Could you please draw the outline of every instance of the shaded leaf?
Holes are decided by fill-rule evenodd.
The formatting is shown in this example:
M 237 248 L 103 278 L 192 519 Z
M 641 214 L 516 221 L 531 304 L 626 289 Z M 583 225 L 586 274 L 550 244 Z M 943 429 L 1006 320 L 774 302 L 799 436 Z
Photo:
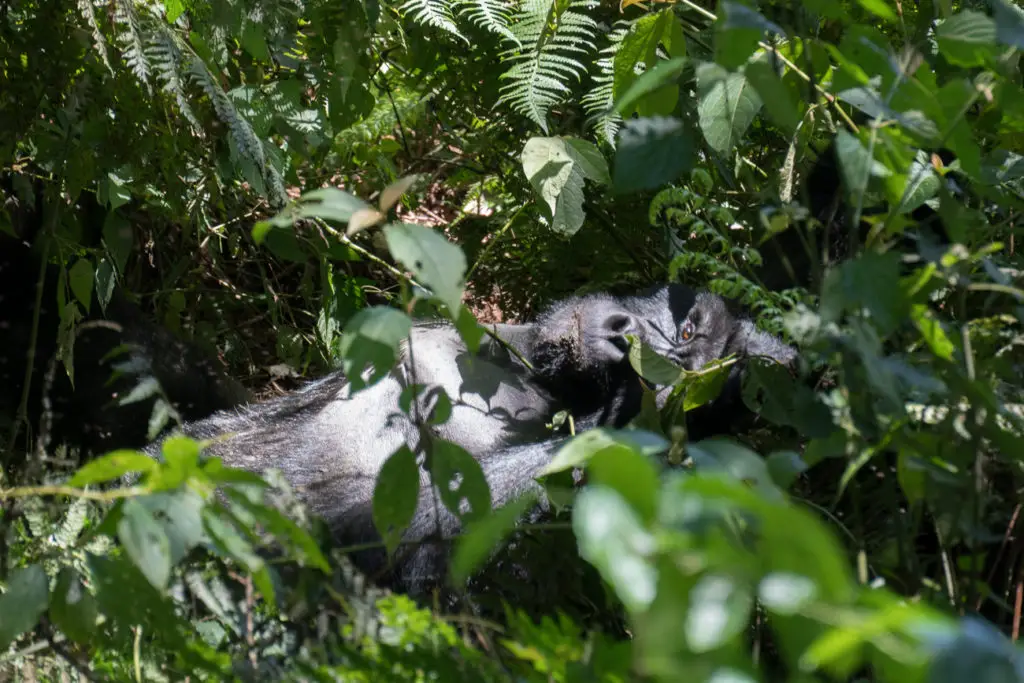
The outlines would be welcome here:
M 373 523 L 384 541 L 389 554 L 394 552 L 416 511 L 420 493 L 420 470 L 415 454 L 404 445 L 385 460 L 378 475 L 373 492 Z

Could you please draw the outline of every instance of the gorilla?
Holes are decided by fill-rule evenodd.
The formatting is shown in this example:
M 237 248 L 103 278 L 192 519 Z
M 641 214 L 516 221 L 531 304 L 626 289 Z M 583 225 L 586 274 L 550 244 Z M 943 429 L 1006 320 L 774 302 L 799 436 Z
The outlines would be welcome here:
M 378 382 L 355 392 L 343 371 L 331 374 L 292 394 L 215 415 L 182 427 L 183 434 L 199 439 L 214 439 L 206 451 L 229 465 L 254 472 L 278 468 L 302 500 L 325 521 L 339 544 L 364 546 L 380 540 L 372 520 L 372 498 L 379 471 L 390 455 L 403 446 L 422 455 L 435 437 L 461 446 L 479 462 L 491 491 L 493 506 L 502 506 L 528 491 L 537 493 L 542 510 L 546 504 L 535 477 L 567 438 L 548 427 L 555 411 L 569 410 L 578 431 L 601 426 L 624 427 L 639 413 L 645 387 L 628 361 L 630 334 L 686 370 L 695 370 L 719 358 L 764 356 L 789 366 L 797 356 L 794 350 L 733 312 L 720 296 L 671 283 L 634 296 L 586 295 L 558 302 L 531 324 L 493 326 L 492 331 L 503 343 L 487 338 L 476 353 L 470 351 L 452 325 L 433 323 L 415 324 L 393 371 Z M 353 558 L 361 568 L 406 592 L 415 593 L 436 583 L 444 571 L 447 553 L 428 539 L 448 539 L 459 532 L 463 522 L 437 501 L 426 469 L 420 464 L 421 488 L 415 517 L 403 537 L 407 551 L 390 563 L 383 550 L 366 550 Z M 743 408 L 740 396 L 741 365 L 735 364 L 719 398 L 689 415 L 690 438 L 700 438 L 722 431 Z M 398 408 L 401 396 L 413 385 L 441 388 L 450 397 L 452 408 L 448 421 L 431 427 L 416 424 Z M 415 400 L 419 414 L 428 414 L 433 393 L 421 390 Z M 657 388 L 657 404 L 663 405 L 671 388 Z M 160 441 L 145 450 L 158 458 Z

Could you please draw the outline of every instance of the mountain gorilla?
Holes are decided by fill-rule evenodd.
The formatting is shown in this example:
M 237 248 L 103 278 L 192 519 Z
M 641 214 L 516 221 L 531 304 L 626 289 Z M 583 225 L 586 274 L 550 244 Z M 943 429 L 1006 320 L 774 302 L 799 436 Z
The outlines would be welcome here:
M 734 314 L 720 297 L 672 283 L 636 296 L 618 297 L 596 294 L 560 301 L 532 324 L 494 326 L 494 332 L 533 366 L 532 371 L 503 344 L 487 338 L 477 353 L 469 352 L 454 327 L 438 323 L 416 325 L 394 371 L 376 384 L 355 393 L 343 372 L 333 373 L 292 394 L 186 425 L 183 433 L 201 439 L 228 435 L 206 449 L 226 464 L 258 472 L 278 468 L 304 501 L 327 522 L 339 543 L 360 544 L 378 539 L 372 520 L 372 495 L 379 471 L 389 455 L 405 444 L 415 453 L 425 452 L 420 429 L 398 410 L 400 395 L 412 384 L 440 387 L 452 398 L 451 419 L 433 429 L 433 435 L 460 445 L 479 461 L 491 489 L 493 506 L 501 506 L 528 490 L 540 491 L 534 477 L 565 441 L 546 427 L 556 410 L 570 410 L 578 430 L 601 426 L 623 427 L 639 413 L 643 389 L 639 377 L 629 363 L 626 335 L 632 334 L 685 369 L 694 370 L 717 358 L 764 356 L 789 365 L 795 358 L 795 351 Z M 430 543 L 411 543 L 411 552 L 392 565 L 391 584 L 412 593 L 435 583 L 442 574 L 447 552 Z M 449 538 L 460 530 L 460 521 L 435 500 L 425 470 L 421 469 L 421 493 L 414 519 L 403 540 L 415 542 L 433 537 Z M 739 394 L 740 370 L 736 365 L 721 396 L 689 420 L 692 439 L 720 431 L 742 407 Z M 384 569 L 384 551 L 366 551 L 355 562 L 372 574 Z M 154 457 L 160 451 L 158 442 L 146 449 Z M 669 392 L 661 390 L 657 402 L 663 403 Z M 425 397 L 417 407 L 427 410 Z

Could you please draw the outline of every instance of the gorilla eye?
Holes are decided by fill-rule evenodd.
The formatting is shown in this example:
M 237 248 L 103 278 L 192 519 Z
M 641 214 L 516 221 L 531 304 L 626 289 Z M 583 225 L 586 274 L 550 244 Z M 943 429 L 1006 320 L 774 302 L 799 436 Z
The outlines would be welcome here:
M 693 337 L 694 333 L 694 325 L 690 320 L 686 320 L 682 325 L 680 331 L 680 335 L 683 341 L 689 341 Z

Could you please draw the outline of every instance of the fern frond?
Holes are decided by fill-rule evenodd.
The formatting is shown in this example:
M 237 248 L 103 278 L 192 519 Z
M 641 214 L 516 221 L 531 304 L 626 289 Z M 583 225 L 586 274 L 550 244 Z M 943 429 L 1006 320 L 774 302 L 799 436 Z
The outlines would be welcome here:
M 250 181 L 257 185 L 256 189 L 264 192 L 273 206 L 283 206 L 287 199 L 280 174 L 267 161 L 263 146 L 248 120 L 240 114 L 204 62 L 195 53 L 190 53 L 187 57 L 189 73 L 194 81 L 210 99 L 218 118 L 228 127 L 232 149 L 241 157 L 243 169 L 249 171 L 246 175 Z
M 94 0 L 77 0 L 77 5 L 81 14 L 91 29 L 94 46 L 104 64 L 112 76 L 114 73 L 113 68 L 109 60 L 106 40 L 99 25 L 95 11 Z
M 515 5 L 507 0 L 459 0 L 458 5 L 460 16 L 466 17 L 469 21 L 485 30 L 511 41 L 521 50 L 522 44 L 510 28 L 512 15 Z
M 136 12 L 133 0 L 117 0 L 115 11 L 115 22 L 125 29 L 119 36 L 122 47 L 125 63 L 144 86 L 148 93 L 152 95 L 151 80 L 151 67 L 145 53 L 146 42 L 140 18 Z
M 595 37 L 598 31 L 598 23 L 585 12 L 598 7 L 598 0 L 525 0 L 511 27 L 520 44 L 527 48 L 506 51 L 502 57 L 512 65 L 501 78 L 508 81 L 500 90 L 499 102 L 507 103 L 512 109 L 534 121 L 547 133 L 547 113 L 571 91 L 566 82 L 577 80 L 587 71 L 583 57 L 596 50 Z
M 614 58 L 633 22 L 621 21 L 615 24 L 612 31 L 608 34 L 608 45 L 601 50 L 595 64 L 596 72 L 593 76 L 594 88 L 580 99 L 587 117 L 586 125 L 595 131 L 596 136 L 614 148 L 618 130 L 623 118 L 618 114 L 610 111 L 614 103 Z
M 155 23 L 153 32 L 148 36 L 147 57 L 151 60 L 158 82 L 162 84 L 162 89 L 173 96 L 182 114 L 190 124 L 196 134 L 203 136 L 202 127 L 187 100 L 185 90 L 186 83 L 181 79 L 185 69 L 186 60 L 179 37 L 165 23 Z
M 406 0 L 399 9 L 418 23 L 443 30 L 459 38 L 468 44 L 470 43 L 459 30 L 455 22 L 453 10 L 454 0 Z

